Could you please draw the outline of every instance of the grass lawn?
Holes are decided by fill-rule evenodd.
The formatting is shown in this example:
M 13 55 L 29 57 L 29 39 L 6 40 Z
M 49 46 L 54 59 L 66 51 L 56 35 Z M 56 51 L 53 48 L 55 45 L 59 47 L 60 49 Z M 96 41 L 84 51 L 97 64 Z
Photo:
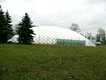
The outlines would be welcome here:
M 11 44 L 0 44 L 0 80 L 106 80 L 106 46 L 90 47 L 79 47 L 65 46 L 47 45 L 29 45 Z

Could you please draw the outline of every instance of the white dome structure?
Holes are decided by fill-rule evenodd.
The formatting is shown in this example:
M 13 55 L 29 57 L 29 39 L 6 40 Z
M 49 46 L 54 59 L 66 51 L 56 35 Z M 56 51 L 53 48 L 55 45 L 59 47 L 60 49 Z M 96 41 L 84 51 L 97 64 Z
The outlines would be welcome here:
M 59 27 L 53 26 L 41 26 L 39 27 L 34 27 L 32 28 L 34 32 L 36 35 L 34 35 L 34 42 L 32 43 L 37 44 L 60 44 L 63 43 L 61 44 L 74 45 L 82 45 L 82 44 L 86 46 L 95 46 L 92 42 L 80 34 L 76 32 L 69 29 Z M 15 42 L 19 42 L 16 40 L 18 39 L 18 35 L 16 35 L 12 37 L 9 41 Z

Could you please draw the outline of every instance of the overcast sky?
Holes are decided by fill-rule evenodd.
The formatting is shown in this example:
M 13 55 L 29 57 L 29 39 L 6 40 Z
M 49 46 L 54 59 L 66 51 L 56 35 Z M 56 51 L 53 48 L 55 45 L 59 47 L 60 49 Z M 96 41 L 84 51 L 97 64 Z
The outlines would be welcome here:
M 4 11 L 8 10 L 12 18 L 13 22 L 13 24 L 15 24 L 20 23 L 18 22 L 22 20 L 21 19 L 25 12 L 27 12 L 31 18 L 35 25 L 43 26 L 47 25 L 52 26 L 59 26 L 68 28 L 73 24 L 71 23 L 75 23 L 79 24 L 80 27 L 82 31 L 86 32 L 90 32 L 94 33 L 98 31 L 96 30 L 101 27 L 105 29 L 106 31 L 106 0 L 0 0 L 0 4 L 1 4 Z

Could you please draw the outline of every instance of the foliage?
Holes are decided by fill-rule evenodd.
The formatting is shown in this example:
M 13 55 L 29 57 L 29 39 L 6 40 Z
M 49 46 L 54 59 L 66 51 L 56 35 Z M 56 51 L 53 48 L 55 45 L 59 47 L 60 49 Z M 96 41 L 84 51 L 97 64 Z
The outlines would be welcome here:
M 6 19 L 6 26 L 8 30 L 7 40 L 8 39 L 10 39 L 13 35 L 13 31 L 11 21 L 12 23 L 11 19 L 10 14 L 9 16 L 8 10 L 5 15 Z
M 96 40 L 95 37 L 96 36 L 93 36 L 91 32 L 87 32 L 85 35 L 86 38 L 90 40 Z
M 31 44 L 33 41 L 33 37 L 34 33 L 32 29 L 31 29 L 33 26 L 28 14 L 26 12 L 25 15 L 22 19 L 23 20 L 19 23 L 19 27 L 17 33 L 18 31 L 19 38 L 18 39 L 19 43 L 24 44 Z
M 6 26 L 6 21 L 4 13 L 2 9 L 1 8 L 0 6 L 0 43 L 5 43 L 6 41 L 7 36 L 6 38 L 7 29 Z
M 18 28 L 20 27 L 19 24 L 15 24 L 14 29 L 14 31 L 13 31 L 16 36 L 18 33 Z
M 87 32 L 85 36 L 87 39 L 91 39 L 92 35 L 92 33 L 88 32 Z
M 78 24 L 72 23 L 71 30 L 78 32 L 80 32 L 81 31 Z
M 106 33 L 104 29 L 103 28 L 100 28 L 99 27 L 98 32 L 96 36 L 96 40 L 102 42 L 102 44 L 106 44 Z
M 11 25 L 12 27 L 11 23 L 11 19 L 7 10 L 6 14 L 4 14 L 4 12 L 1 8 L 0 6 L 0 43 L 6 43 L 9 38 L 12 34 L 13 33 L 12 30 Z

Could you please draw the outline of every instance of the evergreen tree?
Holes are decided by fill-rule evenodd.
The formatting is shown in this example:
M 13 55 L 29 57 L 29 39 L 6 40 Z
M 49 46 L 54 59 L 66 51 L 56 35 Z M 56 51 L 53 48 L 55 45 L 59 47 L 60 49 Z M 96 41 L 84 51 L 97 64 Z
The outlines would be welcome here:
M 0 5 L 0 43 L 6 43 L 7 39 L 7 34 L 6 36 L 7 32 L 6 23 L 6 19 L 3 11 Z
M 12 33 L 12 30 L 11 25 L 12 27 L 11 23 L 11 19 L 7 10 L 6 14 L 5 15 L 0 5 L 0 43 L 6 43 L 9 38 L 9 37 Z
M 9 16 L 8 10 L 5 15 L 6 21 L 6 26 L 8 30 L 7 39 L 10 39 L 12 37 L 13 33 L 12 25 L 11 22 L 12 22 L 11 19 L 10 14 Z
M 33 36 L 34 34 L 32 29 L 31 29 L 33 26 L 29 16 L 26 12 L 25 15 L 22 19 L 22 20 L 19 24 L 20 28 L 19 26 L 18 31 L 19 38 L 18 39 L 19 43 L 24 44 L 31 44 L 33 41 Z

